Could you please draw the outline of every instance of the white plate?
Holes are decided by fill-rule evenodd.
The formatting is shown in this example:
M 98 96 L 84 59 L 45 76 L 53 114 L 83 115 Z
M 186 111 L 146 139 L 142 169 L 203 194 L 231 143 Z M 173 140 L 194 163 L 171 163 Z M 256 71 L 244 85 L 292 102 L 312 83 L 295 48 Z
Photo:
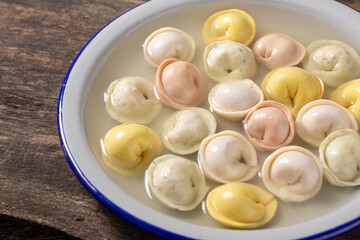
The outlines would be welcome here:
M 156 29 L 166 26 L 178 27 L 192 35 L 198 44 L 193 63 L 198 66 L 206 77 L 201 61 L 204 47 L 201 34 L 203 22 L 214 12 L 225 9 L 238 8 L 246 11 L 254 18 L 257 25 L 257 34 L 255 39 L 268 32 L 281 32 L 295 38 L 306 46 L 313 41 L 320 39 L 335 39 L 343 41 L 351 45 L 359 52 L 360 40 L 360 14 L 352 9 L 332 0 L 305 1 L 287 0 L 247 0 L 242 1 L 192 0 L 171 1 L 165 0 L 152 0 L 133 9 L 117 18 L 96 34 L 83 48 L 72 64 L 62 85 L 58 103 L 58 126 L 61 143 L 66 157 L 71 167 L 84 186 L 103 204 L 122 217 L 161 236 L 176 238 L 217 239 L 264 239 L 325 238 L 334 237 L 360 225 L 360 187 L 348 188 L 335 187 L 325 183 L 317 196 L 307 202 L 296 204 L 285 204 L 279 201 L 279 206 L 275 217 L 262 228 L 255 230 L 239 230 L 226 228 L 212 220 L 201 205 L 193 211 L 185 213 L 163 207 L 146 191 L 143 176 L 136 178 L 127 178 L 119 176 L 106 167 L 101 160 L 100 149 L 100 140 L 111 127 L 118 124 L 107 115 L 104 102 L 104 94 L 111 81 L 125 76 L 134 75 L 141 76 L 154 81 L 156 69 L 146 63 L 142 55 L 142 44 L 147 36 Z M 241 123 L 231 123 L 217 117 L 219 131 L 227 129 L 242 131 Z M 173 111 L 165 106 L 160 116 L 149 126 L 158 131 L 166 116 Z M 267 71 L 258 64 L 259 70 L 253 79 L 259 84 Z M 263 187 L 260 177 L 249 182 Z M 207 78 L 209 90 L 215 83 Z M 296 139 L 294 144 L 304 145 L 301 140 Z M 267 155 L 258 153 L 261 161 Z M 197 154 L 191 154 L 189 158 L 195 159 Z M 208 104 L 204 103 L 201 107 L 208 108 Z

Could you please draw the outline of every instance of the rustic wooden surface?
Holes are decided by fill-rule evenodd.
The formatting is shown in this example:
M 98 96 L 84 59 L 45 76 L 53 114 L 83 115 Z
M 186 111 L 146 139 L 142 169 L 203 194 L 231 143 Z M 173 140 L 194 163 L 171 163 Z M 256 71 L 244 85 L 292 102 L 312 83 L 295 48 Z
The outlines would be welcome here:
M 0 5 L 0 169 L 0 239 L 158 239 L 158 237 L 136 227 L 109 211 L 93 198 L 79 182 L 69 167 L 61 149 L 57 133 L 56 113 L 58 94 L 63 79 L 72 61 L 87 41 L 108 22 L 127 10 L 146 1 L 137 0 L 1 0 Z M 339 239 L 360 239 L 360 227 L 338 238 Z M 360 10 L 360 0 L 341 0 L 347 4 Z

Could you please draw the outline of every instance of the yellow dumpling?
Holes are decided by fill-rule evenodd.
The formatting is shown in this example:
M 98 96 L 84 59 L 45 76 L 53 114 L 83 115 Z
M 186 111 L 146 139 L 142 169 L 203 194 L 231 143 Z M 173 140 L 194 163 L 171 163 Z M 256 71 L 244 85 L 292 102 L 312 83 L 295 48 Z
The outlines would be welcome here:
M 277 208 L 277 201 L 272 194 L 254 185 L 240 182 L 232 182 L 214 188 L 208 195 L 206 202 L 206 206 L 209 213 L 215 220 L 225 225 L 236 228 L 256 228 L 261 226 L 271 220 L 275 213 Z
M 256 25 L 253 19 L 250 15 L 243 11 L 238 9 L 231 9 L 217 12 L 210 16 L 205 23 L 203 29 L 203 35 L 204 41 L 207 45 L 211 43 L 216 41 L 229 40 L 235 41 L 243 44 L 247 46 L 251 43 L 254 38 L 256 31 Z
M 145 170 L 153 160 L 155 158 L 161 154 L 162 150 L 162 145 L 161 141 L 155 132 L 148 127 L 143 125 L 130 123 L 119 125 L 112 128 L 107 132 L 103 140 L 102 151 L 102 157 L 106 165 L 118 173 L 125 176 L 133 177 L 145 172 Z
M 266 99 L 271 100 L 277 101 L 287 106 L 291 112 L 294 117 L 296 117 L 301 108 L 306 104 L 312 101 L 322 98 L 324 90 L 324 85 L 321 79 L 317 77 L 309 72 L 301 68 L 297 67 L 282 67 L 284 68 L 279 68 L 272 71 L 266 75 L 261 85 L 261 88 L 264 94 Z
M 357 79 L 350 81 L 339 86 L 330 96 L 330 100 L 332 100 L 336 102 L 349 110 L 354 116 L 359 126 L 360 126 L 360 79 Z

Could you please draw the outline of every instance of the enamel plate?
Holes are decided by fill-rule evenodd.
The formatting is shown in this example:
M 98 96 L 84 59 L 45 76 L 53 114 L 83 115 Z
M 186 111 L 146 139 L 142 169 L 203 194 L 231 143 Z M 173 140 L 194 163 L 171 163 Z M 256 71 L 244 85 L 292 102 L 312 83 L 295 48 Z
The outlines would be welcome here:
M 205 46 L 202 37 L 202 27 L 208 17 L 215 12 L 227 9 L 237 8 L 245 11 L 254 18 L 256 25 L 256 33 L 253 43 L 264 34 L 278 32 L 292 37 L 306 46 L 319 39 L 333 39 L 345 42 L 360 52 L 360 13 L 335 1 L 327 0 L 306 0 L 302 1 L 290 0 L 236 0 L 231 1 L 209 0 L 151 0 L 127 12 L 114 20 L 96 34 L 84 47 L 75 59 L 62 84 L 58 104 L 58 127 L 61 144 L 65 155 L 72 169 L 80 181 L 93 196 L 104 205 L 123 218 L 160 236 L 179 239 L 295 239 L 332 238 L 360 226 L 360 187 L 341 188 L 333 186 L 325 182 L 320 191 L 314 198 L 302 203 L 284 203 L 279 200 L 279 206 L 274 218 L 267 224 L 256 230 L 240 230 L 224 227 L 211 218 L 202 203 L 194 211 L 184 212 L 165 208 L 152 196 L 144 180 L 145 174 L 135 178 L 128 178 L 120 176 L 107 167 L 103 162 L 101 156 L 101 143 L 104 136 L 110 128 L 119 124 L 106 113 L 104 98 L 107 88 L 112 81 L 128 76 L 139 76 L 155 82 L 156 69 L 145 61 L 142 46 L 145 40 L 152 32 L 163 27 L 173 27 L 181 29 L 194 38 L 196 45 L 195 53 L 192 63 L 197 66 L 205 79 L 209 91 L 216 83 L 207 77 L 203 66 L 202 57 Z M 213 113 L 218 124 L 217 131 L 234 130 L 243 134 L 242 123 L 225 120 Z M 164 105 L 161 113 L 148 126 L 159 134 L 166 118 L 175 111 Z M 258 70 L 252 80 L 259 85 L 269 70 L 258 63 Z M 291 144 L 303 146 L 318 155 L 318 150 L 304 143 L 298 136 Z M 248 182 L 265 189 L 261 179 L 261 173 Z M 257 152 L 260 165 L 271 152 Z M 199 106 L 209 110 L 209 105 L 206 101 Z M 196 153 L 185 156 L 196 161 Z M 207 180 L 208 186 L 213 187 L 218 185 Z M 163 154 L 172 153 L 164 147 Z M 326 90 L 324 97 L 328 96 L 330 90 Z

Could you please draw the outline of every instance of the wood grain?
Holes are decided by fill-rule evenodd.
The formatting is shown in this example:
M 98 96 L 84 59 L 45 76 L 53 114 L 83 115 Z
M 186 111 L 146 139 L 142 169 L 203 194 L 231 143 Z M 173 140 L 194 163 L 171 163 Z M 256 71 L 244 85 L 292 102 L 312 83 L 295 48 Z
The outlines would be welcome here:
M 158 237 L 136 227 L 112 213 L 91 196 L 76 178 L 65 159 L 59 143 L 56 120 L 57 116 L 56 110 L 59 91 L 67 70 L 78 53 L 88 40 L 110 21 L 131 8 L 146 1 L 143 0 L 81 0 L 77 1 L 67 0 L 1 0 L 0 5 L 0 148 L 0 215 L 0 238 L 11 239 L 22 239 L 24 235 L 19 233 L 22 220 L 61 231 L 59 238 L 77 237 L 84 239 L 158 239 Z M 360 230 L 356 229 L 338 239 L 360 238 Z M 340 1 L 360 10 L 360 1 Z M 42 239 L 48 239 L 47 235 Z
M 0 194 L 0 213 L 32 221 L 58 229 L 74 236 L 86 239 L 120 239 L 141 238 L 146 235 L 143 230 L 138 229 L 105 208 L 92 197 L 79 182 L 69 167 L 61 149 L 57 133 L 56 112 L 59 90 L 64 77 L 73 59 L 89 39 L 107 23 L 125 11 L 145 1 L 75 1 L 63 0 L 47 1 L 9 0 L 0 2 L 1 12 L 7 14 L 0 14 L 0 53 L 1 59 L 0 74 L 1 78 L 0 95 Z M 147 239 L 154 239 L 153 235 L 148 235 Z

